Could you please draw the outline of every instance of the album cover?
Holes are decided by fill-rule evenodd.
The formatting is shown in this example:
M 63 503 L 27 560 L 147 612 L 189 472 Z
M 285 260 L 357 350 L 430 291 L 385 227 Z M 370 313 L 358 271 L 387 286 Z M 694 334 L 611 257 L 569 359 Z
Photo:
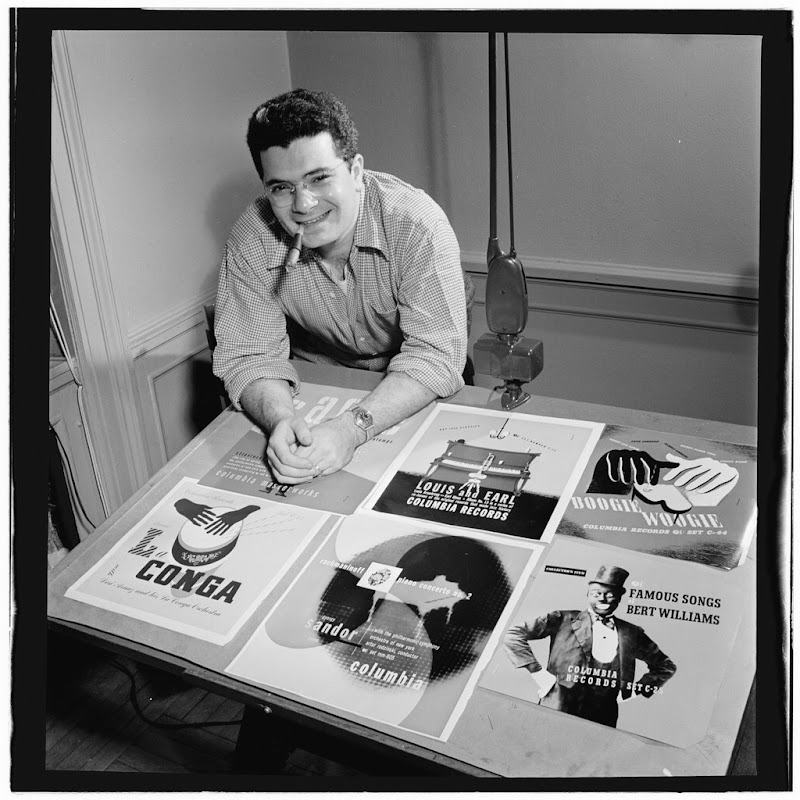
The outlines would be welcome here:
M 408 441 L 430 411 L 426 408 L 375 436 L 356 450 L 350 463 L 336 473 L 315 478 L 310 482 L 299 485 L 280 484 L 273 480 L 265 461 L 267 437 L 259 427 L 253 426 L 200 481 L 201 485 L 226 489 L 241 494 L 344 515 L 355 511 L 375 485 L 378 479 Z M 366 395 L 366 391 L 303 383 L 294 401 L 295 410 L 302 413 L 309 427 L 337 416 L 354 406 Z
M 550 541 L 573 490 L 603 427 L 597 423 L 467 407 L 453 404 L 438 404 L 378 484 L 365 503 L 364 509 L 541 541 Z
M 737 656 L 732 650 L 741 618 L 743 593 L 739 571 L 728 572 L 693 563 L 662 559 L 626 550 L 605 547 L 557 536 L 533 578 L 482 678 L 480 686 L 534 704 L 542 714 L 566 713 L 601 732 L 600 726 L 612 727 L 683 748 L 703 740 L 729 662 Z
M 527 542 L 384 516 L 366 511 L 344 518 L 314 554 L 226 671 L 246 682 L 296 694 L 299 698 L 445 741 L 472 692 L 479 672 L 506 622 L 508 613 L 542 549 Z
M 253 501 L 222 490 L 199 486 L 195 480 L 185 478 L 100 560 L 65 592 L 67 597 L 220 645 L 230 640 L 330 516 L 314 511 L 275 503 L 264 499 Z
M 756 525 L 756 487 L 757 451 L 755 447 L 616 425 L 607 425 L 568 504 L 557 533 L 662 556 L 699 562 L 724 569 L 734 568 L 745 559 Z

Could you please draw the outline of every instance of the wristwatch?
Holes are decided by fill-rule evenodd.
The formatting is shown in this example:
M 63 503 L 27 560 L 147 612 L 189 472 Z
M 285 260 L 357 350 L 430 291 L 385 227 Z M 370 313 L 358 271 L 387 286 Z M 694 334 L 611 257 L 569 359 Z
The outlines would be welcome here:
M 364 408 L 360 406 L 356 406 L 349 409 L 352 412 L 356 426 L 363 430 L 366 436 L 364 443 L 370 439 L 373 431 L 374 423 L 372 415 Z

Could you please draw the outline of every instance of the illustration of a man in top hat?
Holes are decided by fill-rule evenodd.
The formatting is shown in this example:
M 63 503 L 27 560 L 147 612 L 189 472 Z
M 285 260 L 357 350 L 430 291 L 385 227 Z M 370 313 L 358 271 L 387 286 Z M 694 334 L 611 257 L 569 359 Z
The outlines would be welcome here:
M 539 704 L 616 728 L 619 703 L 636 696 L 649 698 L 675 674 L 676 666 L 647 635 L 642 628 L 613 615 L 625 592 L 624 583 L 630 573 L 618 566 L 601 566 L 587 587 L 588 607 L 582 610 L 556 610 L 510 629 L 504 638 L 504 647 L 515 667 L 527 669 L 538 686 Z M 551 641 L 547 666 L 544 670 L 530 649 L 529 642 L 549 637 Z M 634 680 L 636 659 L 644 662 L 649 670 L 638 679 Z

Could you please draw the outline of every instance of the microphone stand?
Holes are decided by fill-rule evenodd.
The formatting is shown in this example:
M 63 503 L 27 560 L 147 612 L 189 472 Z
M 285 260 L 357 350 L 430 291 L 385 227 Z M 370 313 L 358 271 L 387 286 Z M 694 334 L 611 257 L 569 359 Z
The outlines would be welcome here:
M 497 235 L 497 210 L 496 33 L 489 33 L 490 201 L 489 239 L 487 249 L 486 314 L 490 334 L 485 334 L 476 342 L 474 351 L 476 371 L 487 373 L 503 380 L 503 385 L 495 388 L 504 390 L 501 400 L 505 411 L 515 408 L 529 400 L 531 395 L 522 390 L 522 385 L 534 379 L 543 369 L 543 346 L 541 341 L 522 337 L 528 318 L 528 293 L 523 267 L 515 251 L 514 238 L 513 170 L 512 165 L 510 87 L 508 35 L 504 33 L 509 205 L 511 247 L 507 254 L 499 246 Z

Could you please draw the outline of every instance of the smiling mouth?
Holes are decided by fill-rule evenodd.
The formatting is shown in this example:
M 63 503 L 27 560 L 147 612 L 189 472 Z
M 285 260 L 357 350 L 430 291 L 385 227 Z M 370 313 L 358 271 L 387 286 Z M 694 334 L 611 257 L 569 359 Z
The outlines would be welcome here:
M 296 223 L 304 225 L 306 229 L 317 224 L 326 218 L 330 213 L 330 209 L 322 214 L 312 219 L 299 221 Z

